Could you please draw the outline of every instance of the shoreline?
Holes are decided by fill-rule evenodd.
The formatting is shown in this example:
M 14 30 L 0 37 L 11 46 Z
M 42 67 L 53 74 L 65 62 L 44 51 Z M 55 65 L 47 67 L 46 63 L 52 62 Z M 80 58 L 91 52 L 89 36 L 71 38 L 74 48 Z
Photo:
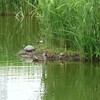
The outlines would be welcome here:
M 78 54 L 75 53 L 73 54 L 59 53 L 57 53 L 53 52 L 53 53 L 45 51 L 41 51 L 27 52 L 22 50 L 18 52 L 17 55 L 18 56 L 19 56 L 26 59 L 32 59 L 34 61 L 54 61 L 52 60 L 56 61 L 58 60 L 65 61 L 84 61 L 83 57 Z

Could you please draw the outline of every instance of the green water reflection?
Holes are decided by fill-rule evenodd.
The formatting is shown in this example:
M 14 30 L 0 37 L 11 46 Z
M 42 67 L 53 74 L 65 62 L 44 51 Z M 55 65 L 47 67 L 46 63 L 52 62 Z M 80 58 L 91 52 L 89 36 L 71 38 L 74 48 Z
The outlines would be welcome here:
M 100 78 L 99 80 L 100 74 L 100 68 L 98 64 L 94 65 L 90 64 L 76 63 L 74 63 L 69 62 L 61 64 L 57 63 L 53 63 L 48 65 L 47 66 L 44 71 L 46 71 L 43 73 L 45 73 L 43 77 L 45 86 L 45 93 L 43 99 L 44 100 L 99 100 L 100 96 Z
M 16 55 L 17 51 L 19 51 L 22 47 L 22 45 L 33 44 L 31 45 L 36 45 L 36 43 L 40 37 L 39 38 L 38 31 L 38 25 L 36 20 L 26 17 L 21 23 L 16 20 L 15 17 L 0 17 L 0 100 L 99 100 L 100 96 L 100 63 L 92 63 L 72 62 L 41 62 L 37 63 L 33 62 L 32 63 L 28 63 L 22 60 L 18 57 Z
M 65 63 L 57 62 L 38 63 L 24 63 L 26 62 L 20 63 L 14 63 L 14 65 L 12 61 L 12 63 L 6 63 L 8 64 L 2 63 L 0 63 L 0 100 L 99 100 L 100 96 L 100 78 L 99 80 L 100 74 L 100 64 L 83 63 L 79 62 L 63 62 Z
M 0 17 L 0 62 L 1 60 L 3 61 L 9 59 L 9 60 L 12 59 L 12 61 L 14 57 L 19 50 L 22 49 L 22 46 L 25 45 L 29 44 L 34 45 L 35 45 L 38 40 L 39 37 L 38 32 L 38 24 L 35 18 L 25 17 L 23 21 L 24 22 L 21 22 L 17 21 L 15 17 L 13 16 L 11 17 Z

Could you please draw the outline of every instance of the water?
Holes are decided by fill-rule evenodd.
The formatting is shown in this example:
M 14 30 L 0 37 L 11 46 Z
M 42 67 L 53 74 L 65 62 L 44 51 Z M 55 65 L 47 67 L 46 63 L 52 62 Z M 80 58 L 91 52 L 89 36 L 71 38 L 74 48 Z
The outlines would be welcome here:
M 33 62 L 32 63 L 24 61 L 24 60 L 16 56 L 17 51 L 19 51 L 22 47 L 22 45 L 32 44 L 35 45 L 39 38 L 40 38 L 37 33 L 38 28 L 36 23 L 35 20 L 31 19 L 27 17 L 21 23 L 16 20 L 15 17 L 0 17 L 0 100 L 99 100 L 100 96 L 100 67 L 100 63 L 92 63 L 72 62 L 62 62 L 58 61 L 52 62 L 41 62 L 37 63 Z
M 30 63 L 28 64 L 24 62 L 22 63 L 13 63 L 15 64 L 9 63 L 1 63 L 0 68 L 0 100 L 99 100 L 100 96 L 100 81 L 99 76 L 100 78 L 100 69 L 99 64 L 94 65 L 89 63 L 85 64 L 78 62 L 63 62 L 65 63 L 60 62 L 56 62 L 38 63 Z
M 42 66 L 40 65 L 29 65 L 23 64 L 25 65 L 17 65 L 13 66 L 15 65 L 0 66 L 0 100 L 41 100 L 41 96 L 43 93 L 43 87 L 41 83 L 42 74 L 41 70 L 42 72 Z
M 23 21 L 24 22 L 20 22 L 15 19 L 15 17 L 0 17 L 0 56 L 1 54 L 0 60 L 4 60 L 3 61 L 8 59 L 12 59 L 14 58 L 16 53 L 20 50 L 22 49 L 23 45 L 29 45 L 27 44 L 36 45 L 39 37 L 38 34 L 38 24 L 35 19 L 31 19 L 30 17 L 25 17 Z M 7 56 L 4 56 L 5 55 Z M 8 56 L 9 55 L 11 56 Z

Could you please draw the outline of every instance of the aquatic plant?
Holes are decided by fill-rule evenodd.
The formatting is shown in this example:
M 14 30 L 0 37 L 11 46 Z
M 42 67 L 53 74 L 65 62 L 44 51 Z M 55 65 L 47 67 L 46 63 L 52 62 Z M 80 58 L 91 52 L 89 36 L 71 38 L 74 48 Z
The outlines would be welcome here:
M 39 11 L 38 19 L 39 17 L 41 28 L 41 32 L 43 35 L 41 36 L 44 36 L 46 43 L 50 43 L 51 44 L 51 48 L 55 46 L 58 46 L 59 48 L 63 48 L 66 50 L 70 49 L 82 53 L 85 57 L 86 59 L 91 60 L 95 60 L 99 59 L 100 51 L 100 27 L 100 19 L 99 21 L 100 15 L 100 1 L 98 0 L 40 0 L 38 1 L 38 5 L 37 7 L 41 10 L 37 10 Z

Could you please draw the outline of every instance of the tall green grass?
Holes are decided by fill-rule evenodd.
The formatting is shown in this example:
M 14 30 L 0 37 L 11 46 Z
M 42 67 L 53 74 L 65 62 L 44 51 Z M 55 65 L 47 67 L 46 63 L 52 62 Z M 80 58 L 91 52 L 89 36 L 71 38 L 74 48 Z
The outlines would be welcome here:
M 38 17 L 40 21 L 41 32 L 43 37 L 47 43 L 50 43 L 52 49 L 52 46 L 56 46 L 60 48 L 64 48 L 66 51 L 70 49 L 76 51 L 77 51 L 84 55 L 86 59 L 91 60 L 98 60 L 100 55 L 100 1 L 98 0 L 39 0 L 38 5 L 37 7 L 39 8 L 38 13 L 39 11 Z

